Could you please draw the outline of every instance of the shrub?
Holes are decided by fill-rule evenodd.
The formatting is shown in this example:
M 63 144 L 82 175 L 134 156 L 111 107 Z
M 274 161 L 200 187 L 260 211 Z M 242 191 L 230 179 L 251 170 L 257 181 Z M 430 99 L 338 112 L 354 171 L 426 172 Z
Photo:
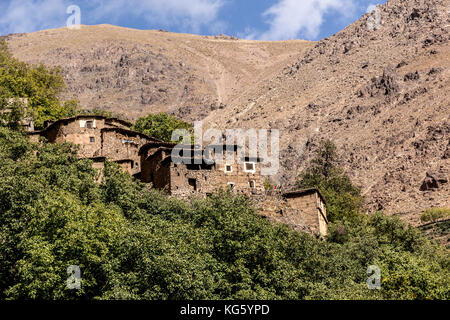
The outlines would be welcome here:
M 179 129 L 185 129 L 189 132 L 193 132 L 193 126 L 187 123 L 172 116 L 170 116 L 164 113 L 160 113 L 158 114 L 150 114 L 144 117 L 139 118 L 133 127 L 133 131 L 134 130 L 141 132 L 147 135 L 161 140 L 167 142 L 179 142 L 177 141 L 172 141 L 172 134 L 174 130 Z
M 19 61 L 12 56 L 9 52 L 5 41 L 1 39 L 0 44 L 0 111 L 8 108 L 7 101 L 12 98 L 28 98 L 28 112 L 32 115 L 36 128 L 41 128 L 45 120 L 55 120 L 74 115 L 77 105 L 72 100 L 66 103 L 60 102 L 59 97 L 65 88 L 61 68 L 48 68 L 43 65 L 30 65 Z
M 420 218 L 422 222 L 435 222 L 441 219 L 446 218 L 450 216 L 450 208 L 428 208 L 422 213 Z
M 302 174 L 297 184 L 299 188 L 315 188 L 319 189 L 325 198 L 327 203 L 327 214 L 329 221 L 336 221 L 345 218 L 351 218 L 356 219 L 362 209 L 364 200 L 361 194 L 360 188 L 354 186 L 346 173 L 337 165 L 338 159 L 335 145 L 331 141 L 327 140 L 322 143 L 315 158 L 310 162 L 309 166 Z

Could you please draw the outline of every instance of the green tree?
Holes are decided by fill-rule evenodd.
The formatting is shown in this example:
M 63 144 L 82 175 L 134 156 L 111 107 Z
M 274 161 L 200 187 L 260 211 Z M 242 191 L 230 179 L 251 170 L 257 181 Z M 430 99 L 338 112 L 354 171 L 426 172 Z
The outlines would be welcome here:
M 138 131 L 155 138 L 168 142 L 178 142 L 176 141 L 172 141 L 172 134 L 174 130 L 179 129 L 183 129 L 187 130 L 192 133 L 193 131 L 193 126 L 190 124 L 176 118 L 165 113 L 161 113 L 157 114 L 150 114 L 144 117 L 138 119 L 132 129 Z
M 123 120 L 127 120 L 126 119 L 122 117 L 122 116 L 109 111 L 96 108 L 95 108 L 91 110 L 79 109 L 76 110 L 76 113 L 80 115 L 96 115 L 103 116 L 109 118 L 115 118 Z
M 324 196 L 327 202 L 327 215 L 330 221 L 346 218 L 356 219 L 363 207 L 363 200 L 360 189 L 352 184 L 351 180 L 344 170 L 338 166 L 338 158 L 335 145 L 331 141 L 327 140 L 322 143 L 315 158 L 311 161 L 309 167 L 301 174 L 298 184 L 298 188 L 318 188 Z
M 0 43 L 0 103 L 1 101 L 0 109 L 5 109 L 9 106 L 5 102 L 12 98 L 24 98 L 28 99 L 28 107 L 35 123 L 36 127 L 41 128 L 45 120 L 55 120 L 74 115 L 75 111 L 78 107 L 74 101 L 66 103 L 61 102 L 59 97 L 65 88 L 63 78 L 62 69 L 58 67 L 54 68 L 48 68 L 42 64 L 33 66 L 20 61 L 14 58 L 8 50 L 6 43 L 3 39 Z
M 0 93 L 0 125 L 6 126 L 7 128 L 18 131 L 22 130 L 22 121 L 25 117 L 26 107 L 24 103 L 19 99 L 8 99 Z
M 70 144 L 33 144 L 19 132 L 0 127 L 0 237 L 0 299 L 278 299 L 450 299 L 449 255 L 445 248 L 429 240 L 418 230 L 382 213 L 361 217 L 357 224 L 346 218 L 330 226 L 331 233 L 339 228 L 345 237 L 338 238 L 331 236 L 324 242 L 304 233 L 299 233 L 282 224 L 274 224 L 259 216 L 248 198 L 220 190 L 207 199 L 178 200 L 146 187 L 113 163 L 106 163 L 101 184 L 96 183 L 99 172 L 92 168 L 92 161 L 78 159 L 76 147 Z M 67 286 L 67 269 L 72 264 L 81 268 L 81 290 L 71 290 Z M 372 264 L 381 269 L 381 290 L 367 289 L 367 268 Z

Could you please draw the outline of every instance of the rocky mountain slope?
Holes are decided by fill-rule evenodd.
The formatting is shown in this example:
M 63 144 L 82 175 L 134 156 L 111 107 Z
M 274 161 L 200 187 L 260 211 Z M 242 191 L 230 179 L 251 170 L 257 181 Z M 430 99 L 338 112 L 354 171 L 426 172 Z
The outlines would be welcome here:
M 275 77 L 267 80 L 243 97 L 233 106 L 223 112 L 211 114 L 207 119 L 210 124 L 222 127 L 278 128 L 282 130 L 281 139 L 283 170 L 277 180 L 292 185 L 321 139 L 329 138 L 336 142 L 342 157 L 342 163 L 356 183 L 362 187 L 367 200 L 368 211 L 383 210 L 392 214 L 398 214 L 413 223 L 419 223 L 418 214 L 425 208 L 433 206 L 450 206 L 450 94 L 450 72 L 449 19 L 450 1 L 438 0 L 392 0 L 380 7 L 381 24 L 378 29 L 370 28 L 369 19 L 373 19 L 369 14 L 334 36 L 316 43 L 306 54 L 302 54 Z
M 67 98 L 77 98 L 85 108 L 98 108 L 105 109 L 132 119 L 153 112 L 165 111 L 190 120 L 202 119 L 212 110 L 221 110 L 237 96 L 260 81 L 274 75 L 297 55 L 312 46 L 311 42 L 299 40 L 283 42 L 264 42 L 246 41 L 226 36 L 206 37 L 184 34 L 177 34 L 161 31 L 142 31 L 106 25 L 98 26 L 82 26 L 80 30 L 70 30 L 65 28 L 7 36 L 7 43 L 16 57 L 30 63 L 43 63 L 53 66 L 62 65 L 68 87 Z
M 272 128 L 281 130 L 281 153 L 283 169 L 274 180 L 291 187 L 322 139 L 331 138 L 341 152 L 342 164 L 357 184 L 361 186 L 366 197 L 368 211 L 381 210 L 398 215 L 414 224 L 419 223 L 419 212 L 430 206 L 450 207 L 450 90 L 449 0 L 390 0 L 380 8 L 380 24 L 373 27 L 374 15 L 367 14 L 344 30 L 327 39 L 315 43 L 306 41 L 262 42 L 237 40 L 225 37 L 203 37 L 154 31 L 140 31 L 108 26 L 84 27 L 74 37 L 72 31 L 61 29 L 7 37 L 14 55 L 22 60 L 63 66 L 69 86 L 69 96 L 78 97 L 83 104 L 123 113 L 132 119 L 150 111 L 169 111 L 187 120 L 200 120 L 219 128 Z

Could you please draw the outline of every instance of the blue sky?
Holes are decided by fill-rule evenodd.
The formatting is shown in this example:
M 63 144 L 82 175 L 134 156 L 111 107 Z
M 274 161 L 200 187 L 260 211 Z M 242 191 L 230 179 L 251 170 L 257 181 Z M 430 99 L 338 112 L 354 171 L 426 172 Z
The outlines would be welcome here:
M 334 34 L 360 18 L 367 10 L 377 4 L 384 4 L 387 0 L 6 0 L 1 0 L 0 5 L 0 36 L 12 33 L 30 32 L 44 29 L 64 27 L 69 16 L 66 9 L 71 5 L 79 6 L 81 13 L 81 25 L 110 24 L 139 29 L 163 29 L 174 32 L 192 33 L 206 35 L 226 34 L 248 39 L 269 40 L 301 39 L 318 40 Z

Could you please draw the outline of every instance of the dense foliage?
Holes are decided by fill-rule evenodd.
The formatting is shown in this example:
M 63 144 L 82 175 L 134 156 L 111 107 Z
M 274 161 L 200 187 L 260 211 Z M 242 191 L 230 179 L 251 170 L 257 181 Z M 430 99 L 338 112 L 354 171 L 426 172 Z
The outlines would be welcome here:
M 31 66 L 14 58 L 8 50 L 6 43 L 1 40 L 0 43 L 0 110 L 11 108 L 9 101 L 13 98 L 23 98 L 28 99 L 28 114 L 34 119 L 36 127 L 42 127 L 45 120 L 55 120 L 73 115 L 76 111 L 77 105 L 75 101 L 60 102 L 59 96 L 65 87 L 61 68 L 48 68 L 42 65 Z M 25 105 L 19 107 L 23 109 Z
M 165 113 L 160 113 L 158 114 L 150 114 L 144 117 L 139 118 L 133 127 L 133 131 L 134 130 L 141 132 L 147 135 L 161 140 L 167 142 L 179 142 L 177 141 L 172 141 L 172 134 L 174 130 L 179 129 L 184 129 L 189 132 L 193 132 L 193 126 L 190 124 L 176 118 Z
M 334 221 L 344 219 L 353 219 L 357 217 L 362 209 L 363 203 L 363 198 L 361 194 L 360 188 L 353 185 L 348 175 L 338 165 L 338 158 L 335 145 L 328 140 L 323 142 L 318 151 L 316 156 L 311 162 L 309 166 L 301 176 L 297 186 L 300 188 L 309 188 L 313 187 L 319 189 L 327 201 L 327 216 L 330 221 Z
M 68 144 L 54 144 L 33 145 L 21 134 L 6 128 L 0 128 L 0 299 L 253 299 L 449 299 L 449 268 L 448 251 L 428 240 L 417 230 L 406 226 L 398 220 L 380 214 L 359 217 L 358 223 L 340 222 L 330 227 L 330 238 L 325 242 L 306 234 L 296 232 L 283 225 L 274 225 L 258 216 L 246 198 L 220 192 L 205 200 L 186 202 L 168 198 L 159 192 L 149 190 L 113 164 L 107 164 L 100 184 L 96 183 L 98 175 L 89 160 L 77 160 L 75 147 Z M 366 286 L 368 265 L 378 265 L 381 270 L 381 290 L 369 290 Z M 69 290 L 66 285 L 69 265 L 78 265 L 81 270 L 81 290 Z
M 450 208 L 427 208 L 421 215 L 421 221 L 424 222 L 435 222 L 441 219 L 447 218 L 450 217 Z

